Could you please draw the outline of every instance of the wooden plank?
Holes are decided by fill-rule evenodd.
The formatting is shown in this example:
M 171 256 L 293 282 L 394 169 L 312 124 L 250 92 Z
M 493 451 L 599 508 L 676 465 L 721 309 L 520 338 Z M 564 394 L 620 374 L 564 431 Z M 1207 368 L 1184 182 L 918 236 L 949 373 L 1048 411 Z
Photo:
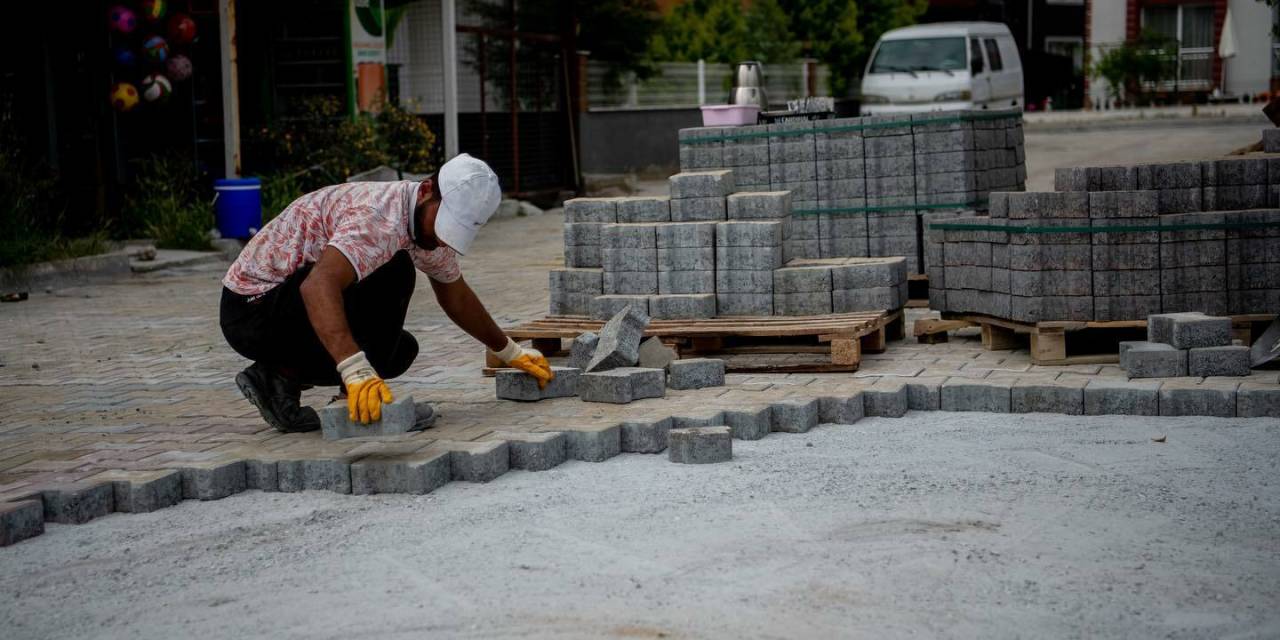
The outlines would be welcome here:
M 1031 333 L 1030 348 L 1032 361 L 1038 363 L 1049 361 L 1066 360 L 1066 334 L 1062 331 L 1042 330 Z
M 913 335 L 920 337 L 932 334 L 936 334 L 940 333 L 945 335 L 949 331 L 972 327 L 976 324 L 967 320 L 949 320 L 929 318 L 923 318 L 915 321 L 913 328 Z
M 907 278 L 909 282 L 910 281 L 928 281 L 928 274 L 908 274 Z
M 883 326 L 860 337 L 861 345 L 861 350 L 866 353 L 882 353 L 887 349 L 886 338 L 886 332 Z
M 562 349 L 562 339 L 558 337 L 556 338 L 535 338 L 531 341 L 533 349 L 537 350 L 547 356 L 557 355 Z
M 929 308 L 929 303 L 927 299 L 909 299 L 904 307 L 909 308 Z
M 695 337 L 690 340 L 690 350 L 702 352 L 714 352 L 723 349 L 724 345 L 723 338 L 715 336 L 709 337 Z
M 899 310 L 896 314 L 889 318 L 885 326 L 887 340 L 892 341 L 902 340 L 905 336 L 905 314 Z
M 854 372 L 858 371 L 858 365 L 844 365 L 829 363 L 762 365 L 736 365 L 731 363 L 726 363 L 726 372 L 731 373 L 829 373 Z
M 1115 364 L 1119 362 L 1119 358 L 1118 354 L 1092 354 L 1088 355 L 1081 355 L 1071 356 L 1057 360 L 1033 360 L 1034 364 L 1043 366 L 1085 364 Z
M 831 341 L 830 353 L 832 365 L 852 366 L 856 367 L 860 364 L 861 356 L 861 340 L 852 338 L 838 338 Z
M 1016 333 L 1012 330 L 990 324 L 981 324 L 982 342 L 985 349 L 990 351 L 999 350 L 1010 350 L 1020 348 L 1020 340 L 1016 337 Z

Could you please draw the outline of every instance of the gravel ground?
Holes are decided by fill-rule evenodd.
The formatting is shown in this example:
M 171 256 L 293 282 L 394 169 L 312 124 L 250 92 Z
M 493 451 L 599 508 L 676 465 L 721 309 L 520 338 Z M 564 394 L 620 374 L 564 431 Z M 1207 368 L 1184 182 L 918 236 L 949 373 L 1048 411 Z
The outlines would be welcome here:
M 1280 421 L 916 413 L 899 420 L 877 419 L 735 444 L 734 462 L 707 466 L 673 465 L 662 456 L 624 455 L 601 464 L 573 463 L 542 473 L 512 472 L 487 485 L 451 484 L 428 496 L 341 496 L 327 493 L 275 494 L 251 492 L 213 503 L 188 502 L 154 514 L 109 516 L 84 526 L 50 525 L 47 534 L 0 551 L 0 626 L 6 639 L 86 637 L 258 637 L 291 638 L 410 637 L 1072 637 L 1275 637 L 1280 635 L 1280 492 L 1276 491 Z

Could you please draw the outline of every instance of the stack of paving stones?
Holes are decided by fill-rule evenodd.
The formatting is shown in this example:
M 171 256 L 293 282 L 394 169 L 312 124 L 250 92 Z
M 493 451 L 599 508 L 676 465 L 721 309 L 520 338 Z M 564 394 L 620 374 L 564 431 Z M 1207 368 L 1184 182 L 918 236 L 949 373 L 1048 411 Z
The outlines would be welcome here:
M 985 210 L 990 191 L 1020 191 L 1026 181 L 1020 112 L 953 112 L 910 116 L 874 116 L 811 121 L 802 120 L 750 127 L 681 129 L 679 136 L 681 168 L 685 171 L 725 168 L 734 170 L 739 188 L 763 190 L 767 166 L 768 189 L 792 191 L 796 212 L 785 229 L 786 259 L 879 256 L 905 256 L 912 273 L 923 273 L 920 216 L 925 213 Z
M 1232 324 L 1230 318 L 1211 316 L 1196 312 L 1153 314 L 1148 319 L 1148 340 L 1125 342 L 1120 345 L 1121 366 L 1131 378 L 1156 378 L 1228 376 L 1248 376 L 1251 371 L 1250 349 L 1246 346 L 1232 344 Z
M 1138 320 L 1152 314 L 1196 311 L 1217 315 L 1271 313 L 1280 305 L 1280 171 L 1280 157 L 1246 156 L 1238 158 L 1131 166 L 1066 168 L 1056 171 L 1054 193 L 991 193 L 989 217 L 968 217 L 963 213 L 929 215 L 925 231 L 931 307 L 940 311 L 986 314 L 1021 322 Z M 978 225 L 976 229 L 945 229 L 949 225 Z
M 774 270 L 782 266 L 784 250 L 783 246 L 786 221 L 740 220 L 718 223 L 716 229 L 716 299 L 718 316 L 773 316 L 774 289 Z
M 796 259 L 788 263 L 786 267 L 774 271 L 774 314 L 779 315 L 816 315 L 901 308 L 905 305 L 908 297 L 906 259 L 902 257 L 876 258 Z

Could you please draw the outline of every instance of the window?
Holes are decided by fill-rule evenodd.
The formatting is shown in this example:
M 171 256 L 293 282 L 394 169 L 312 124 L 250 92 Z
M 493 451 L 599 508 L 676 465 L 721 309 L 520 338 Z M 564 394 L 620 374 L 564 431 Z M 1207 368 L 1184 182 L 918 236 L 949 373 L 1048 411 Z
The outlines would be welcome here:
M 1044 40 L 1045 51 L 1050 54 L 1071 58 L 1073 65 L 1073 70 L 1077 73 L 1084 72 L 1084 45 L 1083 38 L 1071 36 L 1046 36 Z
M 984 67 L 981 48 L 978 39 L 975 38 L 970 40 L 970 62 L 972 74 L 979 74 L 984 71 Z
M 991 38 L 983 40 L 986 49 L 987 59 L 989 59 L 991 71 L 1001 71 L 1003 68 L 1002 60 L 996 40 Z
M 870 73 L 912 72 L 919 71 L 948 71 L 963 70 L 965 66 L 964 37 L 953 37 L 951 38 L 928 38 L 897 40 L 887 40 L 880 43 L 870 68 Z
M 1160 88 L 1178 90 L 1206 90 L 1212 86 L 1212 64 L 1215 53 L 1214 32 L 1214 9 L 1212 5 L 1203 4 L 1193 5 L 1189 4 L 1144 7 L 1141 16 L 1143 29 L 1157 33 L 1178 43 L 1176 78 Z

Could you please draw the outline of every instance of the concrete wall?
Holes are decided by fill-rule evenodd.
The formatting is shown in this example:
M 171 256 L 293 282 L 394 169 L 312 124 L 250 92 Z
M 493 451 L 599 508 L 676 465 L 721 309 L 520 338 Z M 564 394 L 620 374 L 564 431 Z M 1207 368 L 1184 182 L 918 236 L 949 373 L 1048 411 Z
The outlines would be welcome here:
M 658 167 L 675 173 L 679 164 L 677 141 L 677 131 L 682 128 L 701 126 L 701 113 L 695 108 L 619 111 L 592 111 L 581 114 L 581 138 L 580 142 L 582 171 L 586 173 L 614 173 Z
M 1089 0 L 1091 4 L 1090 23 L 1089 28 L 1088 57 L 1091 63 L 1096 63 L 1106 51 L 1113 47 L 1121 45 L 1125 41 L 1126 15 L 1126 0 Z M 1089 78 L 1089 94 L 1091 102 L 1096 106 L 1104 103 L 1109 97 L 1109 88 L 1105 80 L 1099 77 Z
M 1271 34 L 1270 30 L 1272 9 L 1258 0 L 1232 0 L 1229 4 L 1231 21 L 1235 31 L 1238 52 L 1235 57 L 1224 61 L 1225 67 L 1225 92 L 1236 95 L 1260 93 L 1269 89 L 1271 72 L 1270 65 Z

